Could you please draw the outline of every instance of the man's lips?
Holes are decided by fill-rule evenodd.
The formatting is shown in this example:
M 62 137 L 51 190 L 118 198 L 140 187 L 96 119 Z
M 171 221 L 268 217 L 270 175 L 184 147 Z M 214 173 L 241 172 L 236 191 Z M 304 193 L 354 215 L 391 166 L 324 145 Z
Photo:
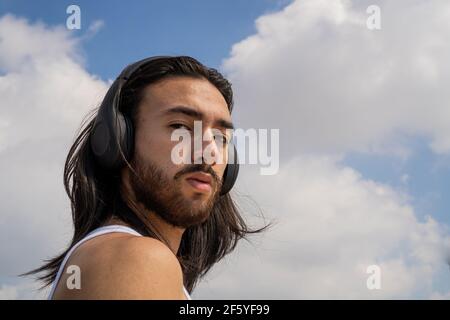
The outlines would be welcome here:
M 211 183 L 212 185 L 212 178 L 210 174 L 203 173 L 199 172 L 189 175 L 186 179 L 186 181 L 193 187 L 198 191 L 205 192 L 210 192 L 212 188 Z

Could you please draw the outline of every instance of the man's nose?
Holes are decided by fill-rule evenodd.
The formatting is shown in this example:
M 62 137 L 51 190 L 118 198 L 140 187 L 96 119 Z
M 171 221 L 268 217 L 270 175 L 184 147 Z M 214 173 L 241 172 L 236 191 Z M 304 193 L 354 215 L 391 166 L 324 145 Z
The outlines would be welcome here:
M 221 151 L 211 129 L 207 129 L 201 136 L 199 135 L 194 137 L 193 148 L 194 152 L 193 153 L 193 160 L 192 158 L 193 163 L 205 163 L 210 165 L 214 165 L 218 162 L 221 155 Z

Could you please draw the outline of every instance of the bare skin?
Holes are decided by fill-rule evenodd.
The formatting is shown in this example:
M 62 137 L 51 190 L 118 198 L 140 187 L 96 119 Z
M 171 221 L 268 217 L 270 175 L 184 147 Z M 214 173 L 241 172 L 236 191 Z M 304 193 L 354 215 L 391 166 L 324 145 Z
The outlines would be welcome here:
M 146 214 L 159 234 L 167 240 L 167 244 L 153 238 L 136 236 L 123 233 L 111 233 L 99 236 L 85 242 L 72 253 L 55 291 L 53 299 L 186 299 L 183 290 L 183 276 L 181 267 L 176 256 L 185 228 L 173 226 L 154 212 L 148 210 L 137 201 L 138 210 Z M 217 125 L 219 119 L 231 123 L 231 118 L 226 101 L 216 87 L 206 80 L 182 76 L 178 76 L 164 79 L 148 86 L 144 91 L 144 97 L 138 108 L 138 116 L 135 134 L 135 152 L 141 159 L 150 161 L 158 166 L 169 177 L 173 178 L 175 174 L 183 168 L 184 164 L 174 164 L 171 160 L 171 151 L 178 142 L 170 139 L 173 129 L 169 126 L 174 123 L 193 127 L 194 117 L 179 113 L 169 114 L 165 111 L 177 106 L 185 106 L 202 114 L 202 131 L 215 128 L 225 132 L 225 128 Z M 193 209 L 200 208 L 213 196 L 212 192 L 202 192 L 194 188 L 184 178 L 179 180 L 179 190 Z M 78 265 L 81 271 L 81 289 L 68 289 L 66 283 L 69 276 L 66 272 L 69 265 Z M 130 172 L 126 166 L 121 172 L 123 191 L 135 200 L 130 184 Z M 211 167 L 218 176 L 222 178 L 226 165 L 226 152 L 223 153 L 224 161 L 213 163 Z M 111 219 L 105 225 L 119 224 L 126 225 L 121 220 Z M 217 144 L 213 141 L 203 141 L 203 149 L 210 143 Z M 200 155 L 192 154 L 192 161 Z

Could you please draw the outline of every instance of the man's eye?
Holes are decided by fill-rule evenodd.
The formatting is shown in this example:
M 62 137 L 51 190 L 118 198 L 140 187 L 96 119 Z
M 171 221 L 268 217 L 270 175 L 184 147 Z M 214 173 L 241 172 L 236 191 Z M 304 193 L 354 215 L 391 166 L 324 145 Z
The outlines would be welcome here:
M 228 144 L 228 140 L 226 136 L 224 135 L 217 135 L 216 134 L 215 139 L 224 145 L 227 145 Z
M 184 128 L 185 129 L 190 131 L 190 128 L 186 125 L 179 123 L 174 123 L 176 124 L 171 124 L 170 127 L 176 129 Z

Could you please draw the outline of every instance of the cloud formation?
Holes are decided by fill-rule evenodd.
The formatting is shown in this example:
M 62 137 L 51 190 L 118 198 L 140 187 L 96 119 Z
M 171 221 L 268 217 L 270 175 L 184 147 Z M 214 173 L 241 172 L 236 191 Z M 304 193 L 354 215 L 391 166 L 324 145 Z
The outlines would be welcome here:
M 282 128 L 285 136 L 281 148 L 290 157 L 299 152 L 337 153 L 353 151 L 386 153 L 407 156 L 409 152 L 403 143 L 405 139 L 417 135 L 428 136 L 431 140 L 430 146 L 435 153 L 447 155 L 450 151 L 450 92 L 446 89 L 450 79 L 450 65 L 447 58 L 450 51 L 450 4 L 446 1 L 376 1 L 381 10 L 381 30 L 369 30 L 366 26 L 367 15 L 366 10 L 373 1 L 321 0 L 295 1 L 280 11 L 259 17 L 256 21 L 256 33 L 233 45 L 230 55 L 224 62 L 223 66 L 236 88 L 236 117 L 244 127 L 267 128 Z
M 18 283 L 17 274 L 27 271 L 40 265 L 42 259 L 55 255 L 66 245 L 71 236 L 71 228 L 69 204 L 63 188 L 62 177 L 64 160 L 76 132 L 84 116 L 98 105 L 107 87 L 106 83 L 85 71 L 79 40 L 71 36 L 69 31 L 61 27 L 52 28 L 40 23 L 33 24 L 23 19 L 10 15 L 6 15 L 0 18 L 0 174 L 0 209 L 2 213 L 0 217 L 0 253 L 2 260 L 0 267 L 0 284 L 4 284 L 0 291 L 2 297 L 34 297 L 35 293 L 31 292 L 27 281 Z
M 273 298 L 298 299 L 312 299 L 427 298 L 440 297 L 435 284 L 440 279 L 450 279 L 446 256 L 450 246 L 449 227 L 438 224 L 430 215 L 423 220 L 418 219 L 407 195 L 385 184 L 366 179 L 354 169 L 341 165 L 339 157 L 302 155 L 294 158 L 285 164 L 277 176 L 260 176 L 255 168 L 243 170 L 239 186 L 240 193 L 251 196 L 268 218 L 277 220 L 275 226 L 263 236 L 254 238 L 255 247 L 243 242 L 237 252 L 207 277 L 194 297 L 211 296 L 227 299 L 269 299 Z M 381 290 L 369 290 L 365 284 L 369 276 L 366 269 L 372 265 L 379 265 L 381 272 Z M 243 208 L 253 225 L 261 225 L 262 221 L 253 217 L 254 209 L 246 200 Z
M 421 220 L 411 203 L 411 196 L 386 184 L 364 178 L 362 174 L 343 164 L 346 154 L 350 152 L 376 153 L 407 158 L 411 151 L 405 142 L 412 137 L 425 136 L 431 140 L 430 147 L 436 154 L 449 154 L 450 123 L 449 92 L 446 87 L 450 76 L 450 65 L 447 58 L 450 54 L 450 3 L 443 1 L 378 1 L 381 11 L 381 30 L 370 31 L 366 26 L 368 1 L 347 1 L 306 0 L 293 2 L 282 10 L 259 17 L 256 21 L 256 33 L 235 44 L 223 65 L 234 86 L 236 95 L 235 119 L 242 128 L 280 128 L 281 169 L 276 176 L 261 176 L 252 168 L 244 167 L 237 187 L 255 199 L 268 217 L 280 221 L 277 227 L 262 238 L 260 244 L 255 248 L 242 244 L 236 254 L 216 269 L 199 288 L 198 297 L 214 295 L 223 298 L 370 298 L 447 298 L 449 293 L 450 274 L 446 259 L 450 248 L 448 227 L 437 223 L 430 215 Z M 366 269 L 370 264 L 381 267 L 381 290 L 368 290 Z

